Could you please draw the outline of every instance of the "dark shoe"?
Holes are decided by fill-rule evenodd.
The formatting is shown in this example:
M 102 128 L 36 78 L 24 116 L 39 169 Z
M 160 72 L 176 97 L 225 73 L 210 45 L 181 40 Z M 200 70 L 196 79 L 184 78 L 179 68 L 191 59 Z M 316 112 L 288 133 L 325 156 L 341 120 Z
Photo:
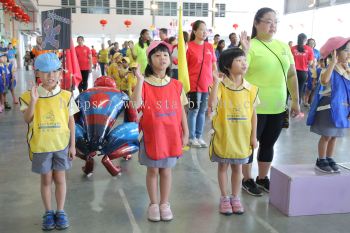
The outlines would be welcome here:
M 269 189 L 270 181 L 268 177 L 267 176 L 263 179 L 259 179 L 259 177 L 256 178 L 256 182 L 257 186 L 266 192 L 269 193 Z
M 244 180 L 243 178 L 242 183 L 242 189 L 246 191 L 249 194 L 255 196 L 262 196 L 262 192 L 257 186 L 253 179 L 249 179 L 245 181 Z
M 8 102 L 5 102 L 4 107 L 5 105 L 5 110 L 10 110 L 11 108 L 11 107 Z
M 330 165 L 329 164 L 328 160 L 324 159 L 317 159 L 315 167 L 315 169 L 321 172 L 328 173 L 333 173 L 333 171 Z
M 54 217 L 55 215 L 53 210 L 49 210 L 51 211 L 46 211 L 43 217 L 42 228 L 42 230 L 46 231 L 53 230 L 55 227 L 55 221 Z
M 328 157 L 325 159 L 328 161 L 329 165 L 335 174 L 336 173 L 340 173 L 340 169 L 336 162 L 332 159 L 332 158 Z
M 61 211 L 57 211 L 56 214 L 55 218 L 56 228 L 57 230 L 61 230 L 65 229 L 69 227 L 69 223 L 67 214 L 62 210 Z

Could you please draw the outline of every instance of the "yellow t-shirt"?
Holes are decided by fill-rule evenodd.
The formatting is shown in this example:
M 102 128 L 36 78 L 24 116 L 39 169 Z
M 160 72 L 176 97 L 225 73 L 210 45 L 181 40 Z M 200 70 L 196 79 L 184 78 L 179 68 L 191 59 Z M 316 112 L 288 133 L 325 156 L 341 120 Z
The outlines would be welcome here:
M 126 57 L 128 57 L 130 61 L 129 65 L 130 64 L 131 64 L 137 61 L 133 58 L 132 53 L 130 48 L 128 48 L 126 52 Z
M 117 63 L 114 63 L 110 64 L 107 70 L 107 75 L 112 78 L 117 82 L 119 79 L 119 74 L 118 69 L 119 71 L 118 65 Z
M 286 77 L 291 64 L 294 64 L 294 58 L 288 45 L 277 40 L 273 40 L 270 42 L 264 42 L 280 59 L 283 65 L 283 70 L 282 69 L 280 62 L 274 54 L 259 41 L 255 38 L 251 40 L 250 49 L 247 56 L 247 60 L 249 67 L 245 79 L 250 83 L 258 87 L 259 89 L 259 97 L 261 102 L 259 106 L 257 106 L 256 110 L 258 114 L 277 114 L 285 111 L 286 99 L 287 95 Z M 286 73 L 284 77 L 283 71 Z
M 98 61 L 101 63 L 108 63 L 109 61 L 108 54 L 109 56 L 109 50 L 107 49 L 101 49 L 99 52 L 98 57 Z

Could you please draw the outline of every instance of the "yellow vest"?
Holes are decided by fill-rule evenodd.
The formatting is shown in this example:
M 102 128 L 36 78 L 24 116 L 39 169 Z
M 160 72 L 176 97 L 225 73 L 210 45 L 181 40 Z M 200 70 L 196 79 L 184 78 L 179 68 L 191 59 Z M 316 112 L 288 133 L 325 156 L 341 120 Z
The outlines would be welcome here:
M 250 143 L 250 139 L 252 127 L 251 122 L 253 111 L 254 110 L 253 105 L 257 96 L 258 88 L 252 85 L 249 89 L 243 88 L 240 90 L 232 90 L 228 88 L 222 82 L 218 85 L 221 92 L 221 97 L 218 103 L 218 106 L 216 110 L 216 114 L 213 118 L 212 124 L 214 131 L 210 144 L 209 153 L 211 158 L 213 151 L 219 158 L 236 159 L 243 159 L 248 157 L 252 154 L 252 149 Z
M 29 126 L 27 137 L 30 153 L 30 159 L 32 159 L 32 153 L 42 153 L 59 151 L 64 149 L 68 146 L 70 137 L 70 130 L 68 126 L 69 120 L 69 106 L 71 95 L 69 91 L 61 90 L 58 94 L 50 97 L 40 97 L 35 106 L 33 120 Z M 21 98 L 28 106 L 31 99 L 30 90 L 22 94 Z

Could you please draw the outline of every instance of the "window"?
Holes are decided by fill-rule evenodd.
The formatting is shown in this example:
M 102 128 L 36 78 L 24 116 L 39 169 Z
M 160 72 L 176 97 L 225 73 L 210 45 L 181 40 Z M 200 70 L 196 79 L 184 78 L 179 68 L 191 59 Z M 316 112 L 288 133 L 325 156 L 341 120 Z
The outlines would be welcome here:
M 177 16 L 177 2 L 156 2 L 156 4 L 158 7 L 158 9 L 154 10 L 151 10 L 151 15 L 153 15 L 153 11 L 154 11 L 154 14 L 160 16 Z
M 109 8 L 110 4 L 109 0 L 81 0 L 81 13 L 94 14 L 108 14 L 110 13 L 110 9 Z M 84 6 L 89 6 L 89 8 L 84 8 Z
M 208 3 L 200 3 L 184 2 L 183 5 L 183 15 L 186 16 L 207 17 L 208 17 Z
M 76 4 L 75 0 L 61 0 L 61 5 L 64 6 L 75 6 Z M 70 8 L 72 9 L 71 11 L 72 13 L 76 13 L 76 8 Z
M 217 10 L 217 12 L 215 12 L 215 17 L 225 17 L 225 12 L 226 4 L 215 4 L 215 6 Z
M 123 15 L 144 15 L 144 1 L 136 0 L 116 0 L 116 14 Z

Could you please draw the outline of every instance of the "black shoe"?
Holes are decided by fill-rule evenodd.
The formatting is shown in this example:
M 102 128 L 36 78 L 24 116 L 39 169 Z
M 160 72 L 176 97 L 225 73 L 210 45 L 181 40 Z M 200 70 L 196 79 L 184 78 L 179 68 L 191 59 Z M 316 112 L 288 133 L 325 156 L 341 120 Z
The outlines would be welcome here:
M 5 102 L 4 107 L 5 105 L 5 110 L 10 110 L 11 108 L 11 107 L 8 102 Z
M 268 177 L 267 176 L 263 179 L 259 179 L 259 177 L 256 178 L 256 182 L 257 186 L 266 192 L 269 193 L 269 191 L 270 181 Z
M 242 183 L 242 189 L 246 191 L 249 194 L 255 196 L 261 196 L 263 195 L 261 190 L 257 187 L 257 185 L 254 181 L 253 179 L 249 179 L 245 181 L 244 180 L 243 178 Z
M 323 159 L 317 159 L 315 167 L 315 169 L 321 172 L 328 173 L 333 173 L 333 171 L 328 161 L 329 160 Z
M 336 173 L 340 173 L 340 169 L 336 162 L 331 158 L 330 157 L 326 157 L 327 162 L 328 160 L 329 165 L 335 174 Z

